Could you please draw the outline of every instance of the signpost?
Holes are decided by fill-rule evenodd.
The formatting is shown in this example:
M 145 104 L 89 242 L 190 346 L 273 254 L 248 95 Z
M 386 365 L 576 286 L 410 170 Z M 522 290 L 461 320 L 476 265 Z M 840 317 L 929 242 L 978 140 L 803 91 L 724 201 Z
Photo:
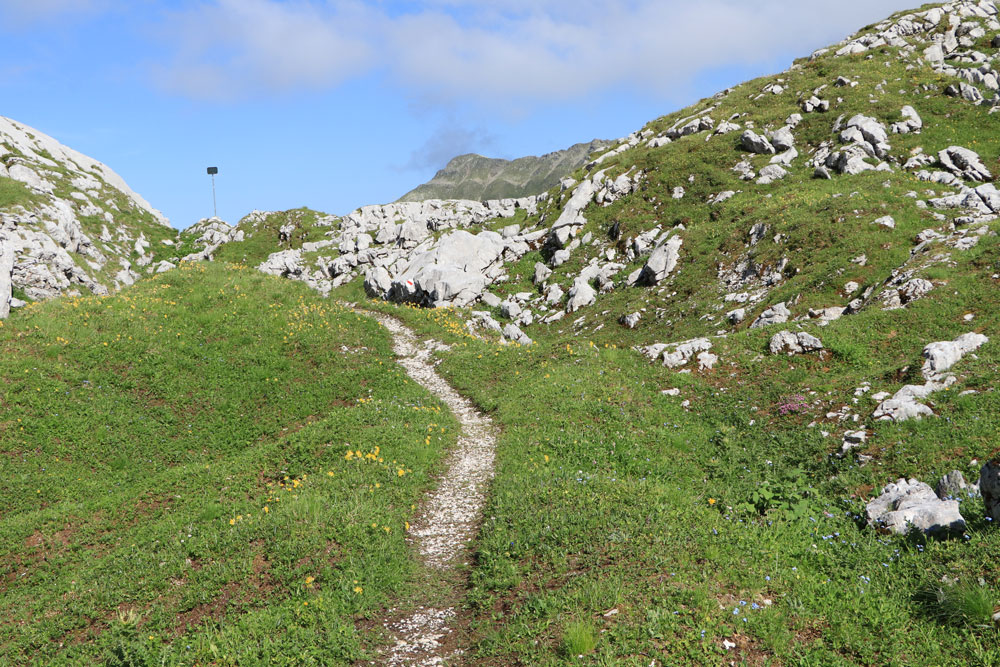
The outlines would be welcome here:
M 215 175 L 218 174 L 218 167 L 208 167 L 207 172 L 212 178 L 213 204 L 214 216 L 218 218 L 217 211 L 216 197 L 215 186 Z

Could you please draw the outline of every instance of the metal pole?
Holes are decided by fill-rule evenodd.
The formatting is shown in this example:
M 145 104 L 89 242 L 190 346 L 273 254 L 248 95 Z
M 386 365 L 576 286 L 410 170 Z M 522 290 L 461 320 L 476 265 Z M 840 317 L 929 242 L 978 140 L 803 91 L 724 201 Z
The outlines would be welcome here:
M 216 195 L 215 186 L 215 176 L 213 173 L 212 176 L 213 201 L 214 217 L 218 218 L 217 211 Z

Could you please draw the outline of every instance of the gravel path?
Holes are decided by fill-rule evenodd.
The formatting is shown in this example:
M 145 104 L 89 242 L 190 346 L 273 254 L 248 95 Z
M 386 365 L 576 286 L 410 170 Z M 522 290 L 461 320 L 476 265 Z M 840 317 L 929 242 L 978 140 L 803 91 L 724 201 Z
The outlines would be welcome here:
M 439 486 L 425 500 L 422 514 L 411 527 L 410 536 L 426 566 L 446 573 L 468 562 L 468 544 L 474 537 L 480 522 L 486 491 L 494 473 L 496 433 L 491 420 L 477 411 L 469 401 L 460 395 L 436 373 L 431 361 L 433 350 L 448 348 L 432 341 L 420 347 L 414 333 L 393 317 L 369 313 L 392 334 L 398 361 L 412 378 L 444 402 L 460 421 L 462 432 L 456 447 L 447 460 L 447 468 Z M 454 664 L 461 661 L 461 650 L 455 647 L 453 632 L 457 612 L 454 607 L 442 608 L 419 607 L 411 616 L 382 623 L 397 641 L 376 664 L 425 666 Z

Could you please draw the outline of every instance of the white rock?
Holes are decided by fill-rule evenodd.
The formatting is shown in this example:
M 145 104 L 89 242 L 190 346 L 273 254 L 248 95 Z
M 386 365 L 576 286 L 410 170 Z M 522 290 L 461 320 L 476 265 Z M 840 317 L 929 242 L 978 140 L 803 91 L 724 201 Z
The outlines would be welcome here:
M 916 480 L 899 479 L 898 481 L 887 485 L 880 496 L 867 504 L 866 511 L 868 523 L 898 534 L 904 534 L 912 528 L 925 533 L 955 533 L 960 534 L 966 530 L 966 523 L 959 511 L 959 503 L 953 500 L 945 501 L 941 500 L 930 486 Z

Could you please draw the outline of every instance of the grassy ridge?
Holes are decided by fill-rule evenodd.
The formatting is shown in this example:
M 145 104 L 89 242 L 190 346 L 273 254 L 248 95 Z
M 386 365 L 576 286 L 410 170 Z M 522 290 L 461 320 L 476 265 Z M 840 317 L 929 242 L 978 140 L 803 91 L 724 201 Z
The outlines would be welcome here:
M 5 502 L 0 519 L 0 599 L 9 616 L 0 631 L 0 662 L 15 664 L 336 664 L 356 660 L 374 638 L 359 637 L 353 623 L 404 592 L 415 571 L 403 538 L 407 523 L 443 448 L 454 441 L 456 424 L 440 405 L 395 367 L 388 338 L 372 321 L 317 299 L 302 288 L 246 270 L 210 265 L 185 265 L 116 297 L 62 300 L 28 308 L 0 328 L 3 421 L 0 425 L 0 466 Z

